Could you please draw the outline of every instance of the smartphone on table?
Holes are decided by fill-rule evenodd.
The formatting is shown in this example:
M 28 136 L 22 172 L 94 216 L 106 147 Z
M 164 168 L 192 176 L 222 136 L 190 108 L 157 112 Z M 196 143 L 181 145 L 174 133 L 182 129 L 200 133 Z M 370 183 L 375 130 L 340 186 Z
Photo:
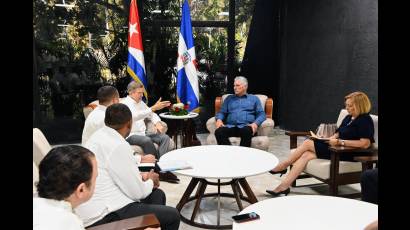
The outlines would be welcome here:
M 253 212 L 249 212 L 251 213 L 248 213 L 232 216 L 233 220 L 238 223 L 247 222 L 247 221 L 256 220 L 260 218 L 260 217 L 257 213 Z

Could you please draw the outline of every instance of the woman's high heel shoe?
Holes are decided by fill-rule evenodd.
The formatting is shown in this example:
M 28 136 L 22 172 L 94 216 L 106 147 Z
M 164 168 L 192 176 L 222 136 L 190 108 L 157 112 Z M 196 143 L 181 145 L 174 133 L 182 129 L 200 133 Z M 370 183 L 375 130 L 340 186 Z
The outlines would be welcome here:
M 275 192 L 272 190 L 266 190 L 266 192 L 275 197 L 280 196 L 278 195 L 284 194 L 286 197 L 290 192 L 290 188 L 288 188 L 284 190 L 279 192 Z
M 269 172 L 274 175 L 275 174 L 280 174 L 281 177 L 282 175 L 287 173 L 287 168 L 283 169 L 285 170 L 279 171 L 277 172 L 272 170 L 270 171 Z

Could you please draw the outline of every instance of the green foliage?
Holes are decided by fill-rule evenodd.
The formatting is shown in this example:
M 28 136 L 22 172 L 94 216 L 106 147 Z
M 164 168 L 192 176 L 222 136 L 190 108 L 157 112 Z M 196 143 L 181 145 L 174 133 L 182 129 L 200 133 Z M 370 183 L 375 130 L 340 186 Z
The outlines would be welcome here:
M 102 80 L 107 83 L 117 85 L 118 82 L 127 82 L 129 78 L 125 70 L 127 63 L 127 51 L 129 0 L 75 0 L 75 7 L 70 9 L 53 6 L 57 3 L 62 3 L 56 0 L 34 0 L 33 7 L 33 28 L 40 69 L 50 64 L 55 68 L 63 64 L 69 64 L 73 66 L 80 66 L 90 80 Z M 160 27 L 154 21 L 161 20 L 181 20 L 180 4 L 184 1 L 158 0 L 138 0 L 144 48 L 144 54 L 149 86 L 150 101 L 154 101 L 160 97 L 167 97 L 171 100 L 175 100 L 175 73 L 179 27 Z M 213 98 L 224 90 L 220 75 L 226 76 L 227 50 L 227 33 L 226 28 L 194 28 L 194 35 L 198 65 L 201 97 L 206 99 Z M 238 63 L 243 54 L 253 6 L 255 0 L 236 0 L 236 31 L 235 38 L 237 42 L 236 51 Z M 212 0 L 206 1 L 192 0 L 190 5 L 192 20 L 223 20 L 227 21 L 230 17 L 217 15 L 229 10 L 229 0 Z M 104 79 L 101 73 L 107 70 L 111 73 L 112 79 Z M 55 57 L 55 62 L 45 61 L 50 56 Z M 148 20 L 155 23 L 149 25 L 142 23 Z M 59 27 L 58 24 L 68 24 L 70 27 Z M 152 13 L 157 9 L 162 13 Z

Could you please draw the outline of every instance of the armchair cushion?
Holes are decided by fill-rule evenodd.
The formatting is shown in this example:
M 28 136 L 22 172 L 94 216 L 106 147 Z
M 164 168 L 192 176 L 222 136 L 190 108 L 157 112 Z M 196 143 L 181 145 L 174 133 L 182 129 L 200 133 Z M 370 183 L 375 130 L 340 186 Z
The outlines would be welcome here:
M 325 180 L 329 179 L 330 175 L 330 160 L 320 159 L 314 159 L 310 161 L 309 162 L 304 171 L 305 172 Z M 339 174 L 349 173 L 361 171 L 362 170 L 362 166 L 361 162 L 357 162 L 339 161 Z
M 257 132 L 257 136 L 269 136 L 273 130 L 274 125 L 274 121 L 272 119 L 268 118 L 258 127 Z M 206 123 L 206 126 L 208 130 L 211 134 L 214 134 L 216 129 L 216 121 L 215 117 L 210 117 Z
M 322 179 L 325 180 L 329 179 L 330 175 L 330 160 L 324 159 L 314 159 L 309 161 L 304 170 L 304 172 L 309 173 L 307 174 L 313 175 Z M 339 172 L 340 174 L 361 171 L 363 165 L 359 162 L 339 161 Z M 291 152 L 292 154 L 295 149 L 292 149 Z

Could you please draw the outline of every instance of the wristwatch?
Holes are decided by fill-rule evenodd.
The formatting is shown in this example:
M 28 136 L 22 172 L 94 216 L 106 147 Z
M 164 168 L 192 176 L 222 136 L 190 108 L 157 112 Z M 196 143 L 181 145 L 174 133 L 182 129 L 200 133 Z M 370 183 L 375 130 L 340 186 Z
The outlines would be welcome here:
M 341 140 L 341 146 L 345 146 L 345 141 L 343 140 Z

